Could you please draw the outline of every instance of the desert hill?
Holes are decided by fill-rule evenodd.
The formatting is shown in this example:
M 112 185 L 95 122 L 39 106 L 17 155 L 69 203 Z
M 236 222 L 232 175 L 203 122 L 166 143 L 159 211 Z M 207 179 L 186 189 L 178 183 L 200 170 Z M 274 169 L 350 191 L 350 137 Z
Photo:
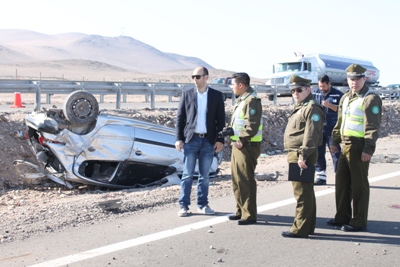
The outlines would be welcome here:
M 0 43 L 7 51 L 2 50 L 0 53 L 0 61 L 4 63 L 3 58 L 7 58 L 10 63 L 25 61 L 73 60 L 88 60 L 101 62 L 124 69 L 145 72 L 155 72 L 182 69 L 190 69 L 201 64 L 212 69 L 210 65 L 200 59 L 192 57 L 187 57 L 170 53 L 165 53 L 151 46 L 133 38 L 125 36 L 107 37 L 96 35 L 89 35 L 78 33 L 70 33 L 50 35 L 23 30 L 0 30 Z M 11 62 L 9 57 L 6 56 L 11 53 L 22 55 Z
M 25 30 L 0 29 L 0 79 L 51 79 L 97 81 L 146 81 L 169 82 L 188 83 L 192 82 L 190 76 L 194 68 L 198 66 L 204 66 L 210 69 L 210 78 L 230 76 L 234 71 L 214 69 L 211 65 L 196 57 L 163 52 L 152 46 L 130 37 L 124 36 L 108 37 L 78 33 L 65 33 L 51 35 Z M 262 84 L 266 82 L 261 79 L 252 79 L 253 83 Z
M 190 71 L 197 66 L 202 65 L 212 69 L 210 65 L 198 58 L 162 52 L 154 47 L 127 36 L 109 37 L 76 33 L 67 33 L 51 35 L 24 30 L 16 30 L 0 29 L 0 78 L 36 79 L 40 78 L 44 79 L 103 80 L 129 80 L 146 79 L 159 75 L 155 73 L 181 70 Z

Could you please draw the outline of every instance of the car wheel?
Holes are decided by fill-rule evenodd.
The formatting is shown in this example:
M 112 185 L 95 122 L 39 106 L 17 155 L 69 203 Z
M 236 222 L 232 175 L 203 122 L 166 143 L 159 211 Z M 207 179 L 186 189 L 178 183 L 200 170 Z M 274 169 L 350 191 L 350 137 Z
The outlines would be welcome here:
M 81 126 L 89 124 L 93 122 L 97 119 L 99 112 L 99 105 L 95 97 L 90 93 L 86 91 L 75 91 L 68 96 L 64 104 L 64 114 L 66 118 L 71 124 L 73 126 Z
M 224 94 L 222 94 L 223 101 L 225 102 L 226 98 L 226 95 Z
M 268 95 L 268 100 L 270 101 L 274 101 L 274 95 Z

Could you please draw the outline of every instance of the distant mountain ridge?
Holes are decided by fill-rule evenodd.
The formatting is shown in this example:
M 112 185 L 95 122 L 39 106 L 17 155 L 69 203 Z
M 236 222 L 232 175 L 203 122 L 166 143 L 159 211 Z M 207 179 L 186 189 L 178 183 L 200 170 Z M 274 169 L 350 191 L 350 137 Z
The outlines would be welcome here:
M 211 69 L 214 68 L 199 58 L 163 52 L 151 46 L 133 38 L 127 36 L 107 37 L 96 35 L 90 35 L 79 33 L 66 33 L 49 35 L 27 30 L 22 30 L 0 29 L 0 62 L 2 65 L 7 64 L 17 64 L 33 62 L 37 65 L 42 61 L 44 65 L 49 64 L 45 61 L 61 61 L 65 62 L 78 61 L 92 61 L 101 63 L 129 71 L 147 73 L 151 73 L 168 71 L 193 69 L 201 65 Z

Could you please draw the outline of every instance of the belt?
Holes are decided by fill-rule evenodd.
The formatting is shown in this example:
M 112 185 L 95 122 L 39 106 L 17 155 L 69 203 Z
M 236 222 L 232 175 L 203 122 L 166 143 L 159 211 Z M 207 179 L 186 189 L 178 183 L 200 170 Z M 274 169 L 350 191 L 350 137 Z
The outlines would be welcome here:
M 345 144 L 353 144 L 361 142 L 363 142 L 366 140 L 363 138 L 354 137 L 342 136 L 342 143 Z
M 194 135 L 199 136 L 197 137 L 203 138 L 207 137 L 207 133 L 194 133 Z
M 246 145 L 251 145 L 256 146 L 254 145 L 259 145 L 262 143 L 260 142 L 244 142 L 246 143 L 242 143 Z
M 341 142 L 345 145 L 352 144 L 354 144 L 360 143 L 364 140 L 357 141 L 353 140 L 346 140 Z

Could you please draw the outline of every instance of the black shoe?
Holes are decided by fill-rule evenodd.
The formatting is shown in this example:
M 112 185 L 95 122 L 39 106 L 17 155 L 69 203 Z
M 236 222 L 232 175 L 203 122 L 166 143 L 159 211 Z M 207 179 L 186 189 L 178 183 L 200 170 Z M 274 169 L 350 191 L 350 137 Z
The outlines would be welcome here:
M 341 229 L 342 231 L 349 232 L 356 232 L 363 231 L 365 228 L 358 227 L 350 225 L 343 225 Z
M 314 182 L 314 185 L 326 185 L 326 180 L 318 179 Z
M 345 224 L 341 223 L 337 223 L 334 218 L 329 219 L 327 220 L 327 224 L 333 226 L 342 226 Z
M 241 216 L 235 215 L 232 215 L 228 216 L 228 219 L 231 220 L 237 220 L 241 219 Z
M 237 225 L 245 225 L 254 224 L 258 221 L 254 220 L 249 220 L 239 219 L 237 223 L 239 224 Z
M 293 238 L 306 238 L 309 236 L 304 236 L 304 237 L 294 234 L 289 231 L 284 231 L 280 234 L 284 237 Z

